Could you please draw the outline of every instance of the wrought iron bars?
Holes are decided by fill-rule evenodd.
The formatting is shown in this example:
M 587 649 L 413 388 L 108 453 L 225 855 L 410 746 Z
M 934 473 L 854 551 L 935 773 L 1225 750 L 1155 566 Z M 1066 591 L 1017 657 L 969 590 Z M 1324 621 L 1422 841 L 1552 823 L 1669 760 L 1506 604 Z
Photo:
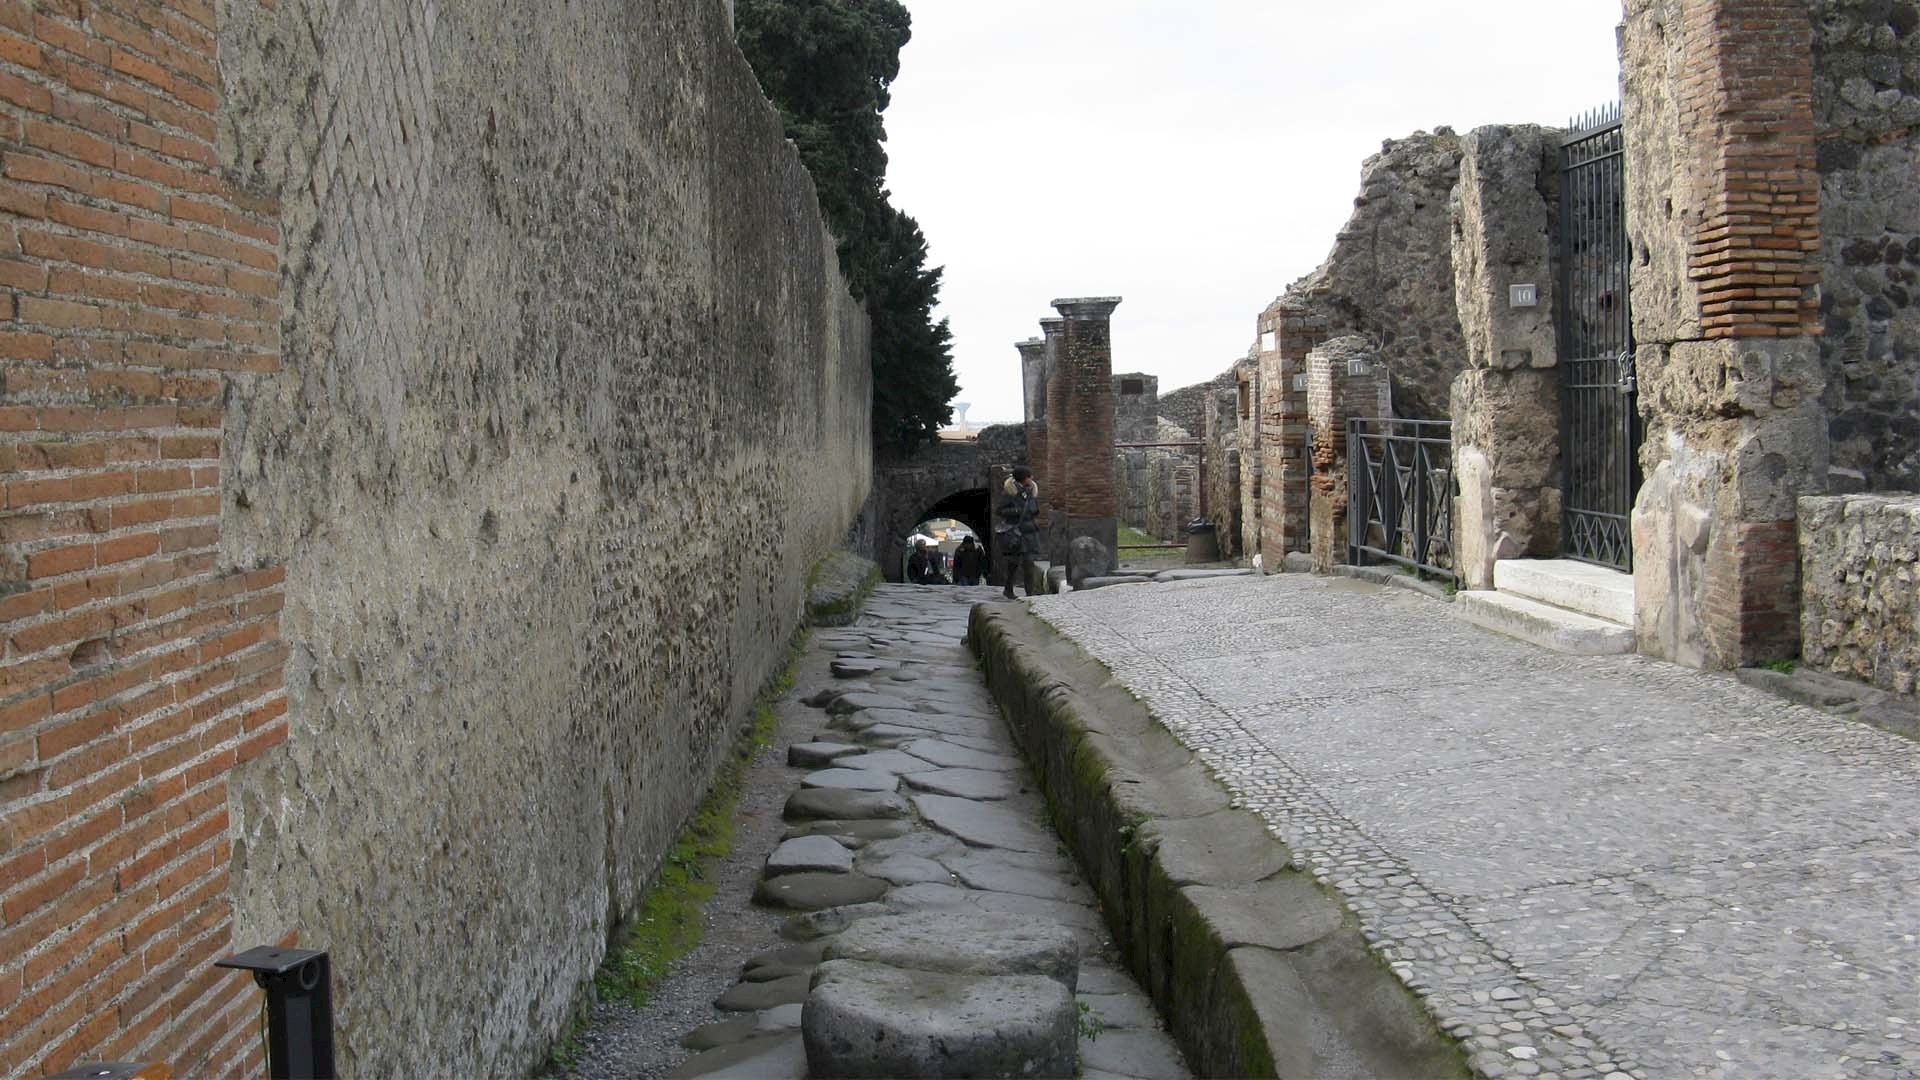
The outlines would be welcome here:
M 1455 576 L 1450 515 L 1456 488 L 1451 462 L 1451 423 L 1444 421 L 1403 420 L 1388 418 L 1352 418 L 1347 425 L 1349 484 L 1348 495 L 1349 561 L 1357 566 L 1385 560 L 1452 580 Z
M 1639 441 L 1629 301 L 1630 248 L 1625 225 L 1624 133 L 1620 106 L 1613 105 L 1575 119 L 1561 150 L 1561 285 L 1557 315 L 1564 394 L 1564 550 L 1570 558 L 1631 570 L 1630 514 L 1639 483 L 1638 456 Z

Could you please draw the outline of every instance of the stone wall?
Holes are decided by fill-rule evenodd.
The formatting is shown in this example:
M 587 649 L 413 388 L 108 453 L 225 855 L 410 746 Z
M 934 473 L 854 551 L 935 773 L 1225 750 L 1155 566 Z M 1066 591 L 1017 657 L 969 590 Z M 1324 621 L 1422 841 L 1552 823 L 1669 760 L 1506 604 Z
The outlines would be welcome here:
M 1240 422 L 1238 416 L 1238 390 L 1230 381 L 1226 386 L 1212 393 L 1202 435 L 1207 466 L 1202 493 L 1202 514 L 1215 524 L 1223 557 L 1237 560 L 1243 553 L 1242 459 Z M 1230 368 L 1227 376 L 1236 374 Z
M 1802 611 L 1803 661 L 1809 666 L 1903 694 L 1914 694 L 1920 673 L 1920 495 L 1856 495 L 1806 498 L 1800 501 L 1799 535 L 1802 563 Z
M 1159 422 L 1158 377 L 1133 371 L 1112 376 L 1114 409 L 1114 437 L 1117 443 L 1156 441 Z
M 1821 356 L 1827 377 L 1822 403 L 1828 412 L 1834 483 L 1858 490 L 1920 490 L 1920 304 L 1916 300 L 1920 255 L 1920 127 L 1920 6 L 1906 0 L 1809 0 L 1813 26 L 1813 104 L 1820 175 Z
M 1207 418 L 1216 391 L 1233 389 L 1236 383 L 1234 367 L 1230 366 L 1210 380 L 1189 385 L 1160 395 L 1158 401 L 1158 415 L 1172 422 L 1197 437 L 1204 431 Z
M 1307 360 L 1307 402 L 1313 433 L 1311 444 L 1310 550 L 1316 568 L 1323 573 L 1348 560 L 1348 492 L 1347 419 L 1385 416 L 1390 387 L 1390 373 L 1380 364 L 1369 340 L 1352 334 L 1327 340 L 1312 351 Z
M 44 504 L 10 478 L 5 557 L 29 576 L 9 592 L 9 647 L 0 696 L 0 1012 L 0 1073 L 56 1070 L 76 1057 L 167 1058 L 186 1077 L 257 1071 L 257 990 L 208 963 L 243 946 L 293 940 L 332 952 L 340 1064 L 345 1075 L 522 1074 L 544 1055 L 783 652 L 801 613 L 807 567 L 839 540 L 865 496 L 869 473 L 867 321 L 843 285 L 810 181 L 730 37 L 722 3 L 307 0 L 133 3 L 40 4 L 39 45 L 5 50 L 10 101 L 37 100 L 51 120 L 4 118 L 7 302 L 31 326 L 7 337 L 8 436 L 50 467 Z M 66 609 L 17 607 L 38 592 Z

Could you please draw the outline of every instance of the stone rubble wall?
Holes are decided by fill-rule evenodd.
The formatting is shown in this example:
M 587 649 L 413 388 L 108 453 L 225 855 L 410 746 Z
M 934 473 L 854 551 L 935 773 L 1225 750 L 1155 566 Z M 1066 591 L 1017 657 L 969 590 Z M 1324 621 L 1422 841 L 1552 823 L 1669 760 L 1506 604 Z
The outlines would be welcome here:
M 1244 510 L 1241 499 L 1242 470 L 1241 433 L 1238 412 L 1238 391 L 1232 380 L 1212 394 L 1203 432 L 1204 451 L 1208 458 L 1203 497 L 1206 516 L 1215 524 L 1223 559 L 1238 559 L 1243 553 Z
M 1158 415 L 1185 430 L 1197 434 L 1204 430 L 1214 394 L 1221 390 L 1232 390 L 1236 382 L 1234 367 L 1230 365 L 1218 375 L 1206 381 L 1184 386 L 1160 395 L 1158 399 Z
M 1902 694 L 1914 695 L 1920 674 L 1920 495 L 1854 495 L 1803 498 L 1799 507 L 1799 539 L 1802 563 L 1802 659 L 1806 665 Z
M 1920 490 L 1920 302 L 1916 301 L 1920 256 L 1920 133 L 1920 4 L 1880 0 L 1808 0 L 1813 26 L 1813 107 L 1819 142 L 1821 252 L 1821 358 L 1828 377 L 1821 403 L 1827 411 L 1835 490 Z
M 236 945 L 297 935 L 332 952 L 342 1068 L 347 1075 L 511 1075 L 532 1068 L 561 1029 L 784 650 L 801 616 L 809 566 L 838 543 L 866 497 L 870 471 L 868 322 L 844 285 L 812 185 L 712 0 L 588 0 L 562 5 L 507 0 L 285 0 L 221 5 L 222 160 L 248 187 L 282 199 L 284 373 L 245 381 L 230 392 L 222 491 L 225 560 L 285 565 L 289 744 L 242 769 L 231 804 Z

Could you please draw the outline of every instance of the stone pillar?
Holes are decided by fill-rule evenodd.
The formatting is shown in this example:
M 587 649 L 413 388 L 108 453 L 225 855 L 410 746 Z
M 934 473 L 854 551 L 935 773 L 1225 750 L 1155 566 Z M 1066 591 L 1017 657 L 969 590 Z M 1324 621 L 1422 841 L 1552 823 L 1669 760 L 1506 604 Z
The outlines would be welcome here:
M 1646 478 L 1633 514 L 1637 624 L 1640 651 L 1697 666 L 1733 667 L 1795 656 L 1800 649 L 1796 498 L 1824 490 L 1828 455 L 1826 419 L 1819 403 L 1825 381 L 1818 354 L 1818 181 L 1811 100 L 1812 28 L 1806 0 L 1629 0 L 1621 42 L 1626 95 L 1627 217 L 1635 254 L 1631 286 Z
M 1037 461 L 1034 467 L 1037 475 L 1044 472 L 1045 478 L 1041 485 L 1040 527 L 1047 560 L 1065 565 L 1066 515 L 1062 500 L 1065 487 L 1071 482 L 1069 463 L 1065 456 L 1067 443 L 1064 432 L 1068 423 L 1065 399 L 1069 391 L 1067 380 L 1061 375 L 1066 321 L 1060 317 L 1040 319 L 1043 336 L 1043 353 L 1046 372 L 1044 406 L 1048 419 L 1042 439 L 1044 446 L 1044 470 Z
M 1307 357 L 1307 409 L 1314 432 L 1310 458 L 1313 468 L 1310 480 L 1309 545 L 1316 569 L 1323 573 L 1347 561 L 1348 530 L 1347 419 L 1354 417 L 1377 417 L 1386 415 L 1390 407 L 1390 385 L 1385 366 L 1375 361 L 1373 346 L 1367 338 L 1351 335 L 1335 338 L 1313 349 Z
M 1455 562 L 1464 589 L 1492 589 L 1495 560 L 1528 557 L 1552 558 L 1560 554 L 1562 414 L 1554 313 L 1558 286 L 1553 257 L 1557 205 L 1552 202 L 1559 176 L 1557 131 L 1528 126 L 1481 128 L 1464 137 L 1461 176 L 1453 197 L 1455 298 L 1469 366 L 1452 384 L 1453 459 L 1460 490 L 1453 513 Z M 1535 303 L 1515 305 L 1513 288 L 1532 285 Z
M 1260 553 L 1263 476 L 1263 463 L 1260 444 L 1259 417 L 1261 398 L 1259 380 L 1258 343 L 1249 349 L 1247 359 L 1236 367 L 1236 397 L 1237 435 L 1240 452 L 1240 482 L 1237 494 L 1240 514 L 1239 550 L 1249 558 Z
M 1055 394 L 1050 412 L 1051 445 L 1056 461 L 1064 463 L 1065 479 L 1056 483 L 1057 503 L 1065 508 L 1067 541 L 1086 535 L 1101 543 L 1111 555 L 1116 549 L 1119 500 L 1114 464 L 1115 420 L 1111 356 L 1111 314 L 1122 300 L 1116 297 L 1058 299 L 1052 302 L 1064 321 L 1053 376 L 1062 389 Z
M 1046 413 L 1049 376 L 1047 344 L 1043 338 L 1031 338 L 1015 344 L 1021 358 L 1023 398 L 1023 419 L 1030 461 L 1025 462 L 1033 471 L 1044 495 L 1050 485 L 1046 472 L 1048 446 Z
M 1260 376 L 1259 450 L 1261 461 L 1261 499 L 1259 548 L 1265 573 L 1281 572 L 1285 554 L 1309 550 L 1309 478 L 1313 472 L 1307 450 L 1307 357 L 1327 334 L 1328 321 L 1311 305 L 1295 296 L 1282 296 L 1259 316 L 1258 360 Z

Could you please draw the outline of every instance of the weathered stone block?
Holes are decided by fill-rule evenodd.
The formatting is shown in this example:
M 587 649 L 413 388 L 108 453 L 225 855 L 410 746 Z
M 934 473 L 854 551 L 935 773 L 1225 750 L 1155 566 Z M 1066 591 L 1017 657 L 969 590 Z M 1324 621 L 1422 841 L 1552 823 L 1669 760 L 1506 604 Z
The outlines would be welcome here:
M 834 960 L 820 966 L 803 1013 L 802 1028 L 810 1071 L 815 1078 L 1005 1078 L 1073 1076 L 1077 1068 L 1076 1009 L 1071 991 L 1059 980 L 1043 975 L 978 976 L 909 970 L 855 960 Z
M 1920 674 L 1920 495 L 1897 494 L 1807 498 L 1800 500 L 1799 543 L 1803 564 L 1802 657 L 1808 665 L 1901 694 L 1914 694 Z

